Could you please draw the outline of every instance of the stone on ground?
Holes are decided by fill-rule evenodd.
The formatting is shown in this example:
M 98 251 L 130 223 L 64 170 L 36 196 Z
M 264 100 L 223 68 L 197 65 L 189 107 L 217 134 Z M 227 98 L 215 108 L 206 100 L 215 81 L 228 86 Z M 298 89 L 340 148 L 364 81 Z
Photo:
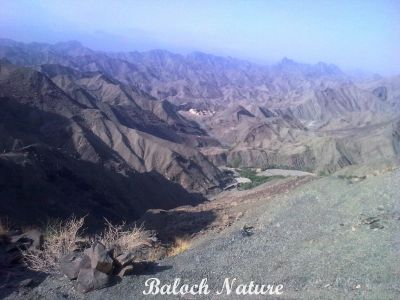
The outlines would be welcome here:
M 91 266 L 92 268 L 104 273 L 108 274 L 112 272 L 113 268 L 113 260 L 109 254 L 109 252 L 104 245 L 99 242 L 95 242 L 92 247 L 85 250 L 84 253 L 89 256 L 89 257 L 91 261 Z

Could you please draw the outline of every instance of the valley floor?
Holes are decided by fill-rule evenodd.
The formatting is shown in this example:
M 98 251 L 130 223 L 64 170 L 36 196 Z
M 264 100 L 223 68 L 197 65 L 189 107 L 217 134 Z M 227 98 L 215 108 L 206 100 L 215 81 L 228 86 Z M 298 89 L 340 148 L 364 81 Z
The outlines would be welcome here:
M 219 233 L 207 234 L 192 233 L 193 241 L 191 249 L 177 256 L 164 259 L 150 274 L 126 277 L 119 283 L 106 289 L 96 291 L 83 296 L 74 292 L 68 280 L 48 278 L 25 295 L 10 294 L 8 298 L 35 299 L 83 298 L 94 299 L 139 299 L 154 298 L 142 294 L 147 278 L 156 277 L 164 283 L 170 283 L 179 276 L 185 283 L 198 284 L 202 278 L 207 278 L 212 292 L 206 296 L 184 296 L 185 299 L 222 299 L 212 293 L 222 286 L 224 278 L 237 278 L 238 283 L 283 284 L 283 294 L 275 299 L 400 299 L 400 169 L 376 176 L 372 176 L 358 182 L 350 181 L 344 177 L 300 178 L 265 184 L 249 191 L 238 192 L 234 191 L 226 192 L 212 201 L 203 204 L 203 212 L 212 208 L 215 212 L 220 204 L 221 211 L 209 223 Z M 265 299 L 269 296 L 249 296 L 248 299 Z M 223 224 L 222 219 L 228 220 L 232 224 Z M 155 296 L 161 299 L 169 299 L 165 296 Z M 244 296 L 235 296 L 240 300 Z

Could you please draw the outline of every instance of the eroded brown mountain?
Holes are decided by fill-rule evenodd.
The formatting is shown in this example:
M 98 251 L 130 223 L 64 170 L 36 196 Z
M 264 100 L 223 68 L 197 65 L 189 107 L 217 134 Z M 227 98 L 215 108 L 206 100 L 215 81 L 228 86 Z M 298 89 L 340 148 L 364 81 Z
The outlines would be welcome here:
M 145 52 L 107 53 L 91 50 L 74 41 L 52 45 L 35 43 L 25 44 L 7 40 L 0 40 L 0 86 L 1 108 L 0 146 L 3 152 L 1 157 L 3 180 L 9 172 L 26 174 L 24 181 L 34 174 L 58 173 L 64 167 L 75 166 L 67 172 L 72 180 L 52 181 L 44 175 L 29 186 L 43 187 L 50 192 L 30 198 L 23 194 L 18 201 L 34 201 L 41 197 L 49 200 L 41 207 L 56 211 L 61 202 L 71 198 L 72 194 L 52 197 L 43 195 L 62 195 L 67 185 L 81 190 L 80 181 L 89 182 L 90 191 L 101 190 L 102 196 L 84 192 L 73 204 L 85 203 L 83 213 L 89 211 L 112 216 L 119 214 L 137 215 L 149 208 L 163 208 L 195 203 L 199 200 L 190 193 L 209 193 L 221 190 L 229 180 L 217 167 L 222 166 L 269 168 L 273 167 L 290 168 L 325 173 L 333 172 L 345 166 L 373 161 L 398 161 L 400 145 L 400 77 L 385 78 L 375 77 L 358 79 L 348 76 L 335 66 L 322 63 L 307 66 L 284 58 L 278 65 L 264 66 L 240 60 L 199 53 L 180 55 L 161 50 Z M 18 189 L 5 183 L 2 194 L 9 198 Z M 67 162 L 64 166 L 57 166 L 55 156 Z M 80 168 L 87 174 L 95 171 L 98 176 L 81 176 Z M 98 178 L 122 178 L 110 180 L 108 185 Z M 44 162 L 34 160 L 39 152 Z M 158 188 L 160 184 L 166 185 L 165 190 Z M 121 190 L 126 191 L 126 197 L 121 196 Z M 141 191 L 135 198 L 135 190 Z M 66 213 L 74 211 L 63 208 Z

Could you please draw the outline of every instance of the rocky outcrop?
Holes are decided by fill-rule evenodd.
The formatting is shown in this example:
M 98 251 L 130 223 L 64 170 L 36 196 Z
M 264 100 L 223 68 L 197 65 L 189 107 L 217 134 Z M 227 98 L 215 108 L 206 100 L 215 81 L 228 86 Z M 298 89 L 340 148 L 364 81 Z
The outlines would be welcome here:
M 60 258 L 60 272 L 70 279 L 71 280 L 77 279 L 79 272 L 82 267 L 86 268 L 90 268 L 91 264 L 90 262 L 90 258 L 86 255 L 81 253 L 75 252 L 71 253 L 69 253 L 64 256 Z
M 81 252 L 68 253 L 60 259 L 60 271 L 71 280 L 75 280 L 75 287 L 78 292 L 85 293 L 104 288 L 116 281 L 117 277 L 123 277 L 135 273 L 137 274 L 143 271 L 146 267 L 144 262 L 138 262 L 135 255 L 134 250 L 122 253 L 116 256 L 113 249 L 107 249 L 102 243 L 95 241 L 90 247 Z
M 25 251 L 35 252 L 41 250 L 43 246 L 44 240 L 44 235 L 40 230 L 36 229 L 30 229 L 23 233 L 19 230 L 15 231 L 5 231 L 0 234 L 0 267 L 5 270 L 8 269 L 12 269 L 24 262 L 22 252 Z

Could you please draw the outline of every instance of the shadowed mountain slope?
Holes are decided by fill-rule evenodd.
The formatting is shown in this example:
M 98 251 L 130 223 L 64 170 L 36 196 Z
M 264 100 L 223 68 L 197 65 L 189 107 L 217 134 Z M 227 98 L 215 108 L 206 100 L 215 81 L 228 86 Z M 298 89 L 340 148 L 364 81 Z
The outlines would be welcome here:
M 134 214 L 151 207 L 163 207 L 196 202 L 181 199 L 181 191 L 172 187 L 177 184 L 189 193 L 211 193 L 220 191 L 229 180 L 216 166 L 224 166 L 266 168 L 287 168 L 326 173 L 334 172 L 343 167 L 355 164 L 367 164 L 372 161 L 396 161 L 399 155 L 400 77 L 384 78 L 374 76 L 355 80 L 333 65 L 322 63 L 311 65 L 298 63 L 286 58 L 277 64 L 268 67 L 229 57 L 225 58 L 198 52 L 185 55 L 174 54 L 163 50 L 143 52 L 109 53 L 91 50 L 76 42 L 57 43 L 53 45 L 37 43 L 24 44 L 8 40 L 0 40 L 0 99 L 1 107 L 0 146 L 10 171 L 20 167 L 20 156 L 32 147 L 40 150 L 45 161 L 54 161 L 54 155 L 68 156 L 77 167 L 70 171 L 75 174 L 90 164 L 117 177 L 121 176 L 133 182 L 138 178 L 161 176 L 171 187 L 171 194 L 164 200 L 150 190 L 147 198 L 156 200 L 145 200 L 147 193 L 144 189 L 140 197 L 132 203 L 126 198 L 121 198 L 126 208 L 135 210 Z M 46 167 L 33 160 L 29 160 L 39 174 Z M 62 188 L 44 180 L 39 184 L 58 189 Z M 114 197 L 112 201 L 117 203 L 120 197 Z M 134 193 L 133 187 L 128 194 Z M 186 194 L 185 199 L 192 198 Z
M 127 219 L 136 218 L 148 208 L 173 207 L 181 205 L 198 203 L 201 198 L 188 192 L 198 192 L 207 193 L 220 188 L 224 182 L 223 174 L 199 152 L 181 142 L 182 138 L 165 122 L 158 118 L 150 111 L 143 110 L 133 102 L 128 108 L 132 107 L 147 132 L 135 125 L 138 120 L 129 114 L 123 115 L 126 109 L 117 105 L 104 103 L 98 100 L 90 89 L 83 89 L 77 85 L 71 84 L 72 88 L 65 92 L 44 74 L 29 68 L 15 66 L 2 59 L 0 63 L 0 137 L 0 146 L 3 153 L 1 157 L 2 197 L 2 214 L 17 220 L 36 221 L 47 215 L 53 217 L 64 217 L 74 212 L 78 214 L 89 213 L 98 220 L 105 216 L 116 219 L 119 215 Z M 152 129 L 153 122 L 164 130 L 166 136 L 170 131 L 173 138 L 166 139 L 151 134 L 151 129 L 162 134 L 163 130 Z M 18 207 L 31 207 L 29 219 Z M 9 174 L 15 174 L 8 180 Z

